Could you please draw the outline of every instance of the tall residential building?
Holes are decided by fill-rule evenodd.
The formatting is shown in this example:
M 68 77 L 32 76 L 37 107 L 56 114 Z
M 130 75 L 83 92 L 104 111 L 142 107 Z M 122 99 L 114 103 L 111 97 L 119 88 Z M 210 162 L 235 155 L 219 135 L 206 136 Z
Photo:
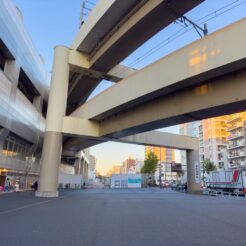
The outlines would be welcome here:
M 194 137 L 199 137 L 199 125 L 201 124 L 200 121 L 196 121 L 192 122 L 186 123 L 180 125 L 180 127 L 179 131 L 180 135 L 184 135 Z M 186 151 L 180 151 L 181 159 L 182 169 L 185 173 L 186 172 L 187 160 Z
M 148 155 L 151 151 L 152 152 L 158 157 L 158 161 L 159 160 L 162 162 L 170 163 L 175 161 L 175 151 L 176 150 L 163 147 L 150 146 L 146 146 L 145 149 L 145 157 L 146 159 Z
M 199 135 L 199 131 L 198 126 L 199 128 L 200 121 L 196 121 L 192 122 L 186 123 L 180 125 L 180 129 L 179 131 L 181 135 L 184 135 L 194 137 L 198 137 Z
M 228 152 L 229 168 L 235 168 L 246 167 L 246 116 L 246 112 L 241 112 L 243 113 L 239 113 L 233 114 L 228 117 L 228 122 L 227 120 L 229 134 L 228 139 Z
M 141 173 L 141 170 L 144 164 L 144 160 L 142 159 L 138 158 L 136 159 L 135 170 L 136 174 Z
M 153 152 L 158 158 L 160 162 L 155 172 L 154 177 L 157 184 L 159 183 L 160 174 L 162 180 L 176 180 L 176 173 L 172 173 L 171 168 L 171 163 L 175 162 L 175 151 L 176 150 L 172 149 L 161 147 L 150 146 L 146 146 L 145 149 L 145 158 L 147 158 L 148 154 L 151 152 Z
M 208 159 L 214 163 L 218 169 L 226 169 L 228 165 L 227 160 L 227 138 L 228 134 L 227 129 L 227 122 L 228 116 L 220 116 L 222 117 L 218 117 L 202 120 L 199 129 L 200 151 L 200 159 L 201 163 L 204 159 Z

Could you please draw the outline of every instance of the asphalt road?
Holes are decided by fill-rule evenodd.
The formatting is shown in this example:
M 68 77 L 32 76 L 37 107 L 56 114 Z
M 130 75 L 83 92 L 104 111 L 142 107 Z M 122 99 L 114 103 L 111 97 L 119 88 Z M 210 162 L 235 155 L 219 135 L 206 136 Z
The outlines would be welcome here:
M 47 199 L 41 198 L 35 198 L 31 192 L 9 194 L 0 196 L 0 246 L 44 246 L 48 245 L 59 246 L 166 246 L 246 246 L 246 199 L 240 199 L 225 197 L 213 197 L 192 195 L 157 189 L 125 190 L 88 189 L 74 192 L 69 191 L 61 192 L 60 198 Z

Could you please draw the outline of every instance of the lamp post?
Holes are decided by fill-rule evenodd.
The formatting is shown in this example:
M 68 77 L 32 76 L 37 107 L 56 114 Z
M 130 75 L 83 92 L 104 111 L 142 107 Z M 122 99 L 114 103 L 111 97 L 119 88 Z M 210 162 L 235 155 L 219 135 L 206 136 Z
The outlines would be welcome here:
M 26 169 L 25 171 L 26 171 L 25 175 L 26 173 L 25 177 L 26 175 L 25 180 L 25 189 L 27 189 L 28 177 L 29 174 L 32 168 L 33 162 L 34 164 L 35 159 L 32 155 L 31 157 L 26 156 L 26 161 L 25 165 Z
M 162 188 L 162 184 L 161 175 L 161 146 L 160 149 L 160 157 L 159 170 L 159 184 L 160 190 Z

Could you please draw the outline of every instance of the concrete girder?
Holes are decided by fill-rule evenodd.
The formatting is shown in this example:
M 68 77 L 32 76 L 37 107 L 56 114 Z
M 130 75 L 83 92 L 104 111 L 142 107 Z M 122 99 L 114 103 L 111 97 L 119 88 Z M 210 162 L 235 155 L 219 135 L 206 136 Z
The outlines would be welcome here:
M 102 93 L 94 97 L 92 101 L 88 101 L 71 114 L 71 116 L 97 120 L 101 120 L 148 101 L 165 96 L 178 90 L 197 85 L 214 78 L 220 76 L 239 70 L 246 67 L 246 51 L 245 47 L 246 39 L 246 33 L 244 32 L 246 25 L 246 18 L 237 22 L 214 33 L 207 36 L 200 40 L 196 41 L 191 44 L 180 49 L 126 78 Z M 112 100 L 107 100 L 109 98 Z
M 84 24 L 81 27 L 80 31 L 76 37 L 72 46 L 72 48 L 80 51 L 85 52 L 91 56 L 91 63 L 99 70 L 106 72 L 121 61 L 142 44 L 159 31 L 193 8 L 200 4 L 204 0 L 191 0 L 187 1 L 171 0 L 167 1 L 163 0 L 148 1 L 144 0 L 127 0 L 123 1 L 119 0 L 112 0 L 108 1 L 102 0 L 95 7 Z M 178 14 L 174 14 L 170 9 L 175 9 Z
M 118 138 L 142 132 L 169 126 L 212 117 L 238 112 L 246 110 L 246 69 L 236 72 L 238 73 L 223 76 L 215 79 L 203 85 L 184 89 L 163 97 L 154 100 L 124 111 L 106 119 L 100 123 L 100 136 L 102 136 Z
M 132 52 L 159 31 L 166 27 L 176 19 L 201 3 L 204 0 L 191 0 L 187 1 L 173 0 L 158 0 L 154 1 L 146 0 L 101 0 L 95 7 L 82 26 L 71 47 L 72 49 L 80 51 L 90 56 L 91 65 L 90 69 L 104 73 L 109 73 L 109 71 L 123 60 Z M 70 114 L 79 106 L 86 102 L 89 96 L 101 81 L 101 79 L 94 79 L 83 76 L 73 88 L 69 90 L 67 113 Z M 175 9 L 178 15 L 173 13 L 170 9 Z M 112 40 L 117 41 L 114 44 Z
M 90 95 L 91 91 L 94 87 L 93 85 L 97 84 L 100 81 L 104 79 L 110 81 L 114 82 L 118 82 L 127 76 L 132 74 L 137 70 L 120 64 L 117 65 L 107 73 L 95 70 L 90 68 L 91 66 L 88 60 L 88 55 L 85 54 L 79 51 L 74 50 L 70 49 L 69 52 L 69 62 L 68 60 L 70 71 L 70 77 L 68 93 L 68 105 L 67 110 L 70 114 L 76 106 L 80 105 Z M 82 93 L 84 95 L 82 99 L 77 100 Z M 69 96 L 74 97 L 69 99 Z M 72 102 L 72 107 L 70 106 Z M 76 89 L 76 94 L 75 92 Z
M 173 148 L 181 150 L 196 150 L 199 146 L 197 138 L 175 134 L 157 131 L 149 131 L 151 132 L 146 132 L 118 139 L 112 138 L 94 137 L 82 136 L 70 139 L 69 141 L 64 143 L 63 148 L 63 153 L 70 153 L 70 155 L 75 153 L 82 149 L 86 148 L 109 141 L 113 141 L 117 142 L 144 145 L 160 146 L 169 148 Z
M 84 136 L 99 137 L 99 123 L 94 121 L 91 121 L 86 119 L 71 117 L 64 117 L 63 120 L 63 124 L 62 131 L 64 134 L 75 135 Z
M 157 131 L 149 131 L 151 132 L 146 132 L 126 137 L 121 138 L 117 141 L 127 143 L 144 145 L 157 146 L 176 149 L 181 150 L 198 150 L 199 148 L 199 142 L 197 138 L 182 135 L 163 132 Z

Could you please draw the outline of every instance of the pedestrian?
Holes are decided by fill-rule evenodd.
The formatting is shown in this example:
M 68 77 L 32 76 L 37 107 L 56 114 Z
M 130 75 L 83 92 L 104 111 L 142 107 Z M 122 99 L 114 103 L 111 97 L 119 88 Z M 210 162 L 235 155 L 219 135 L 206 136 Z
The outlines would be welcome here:
M 38 187 L 38 181 L 35 181 L 32 186 L 32 188 L 35 190 L 33 191 L 37 191 Z
M 185 192 L 187 192 L 187 183 L 186 181 L 184 188 Z

